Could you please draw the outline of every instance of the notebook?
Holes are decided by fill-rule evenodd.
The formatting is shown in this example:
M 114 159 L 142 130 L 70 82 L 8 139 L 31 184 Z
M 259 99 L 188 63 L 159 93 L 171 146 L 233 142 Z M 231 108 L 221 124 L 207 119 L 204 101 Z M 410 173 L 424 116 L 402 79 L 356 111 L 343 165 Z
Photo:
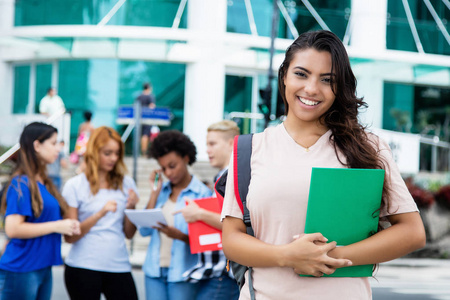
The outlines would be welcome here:
M 143 209 L 139 210 L 135 209 L 126 209 L 125 212 L 126 215 L 133 224 L 139 227 L 148 227 L 150 228 L 155 227 L 159 227 L 158 223 L 166 224 L 167 226 L 167 222 L 165 219 L 161 209 L 159 207 L 154 209 Z
M 305 233 L 321 232 L 329 241 L 336 241 L 338 246 L 345 246 L 365 239 L 377 232 L 385 171 L 378 169 L 350 169 L 328 168 L 313 168 L 312 172 L 309 195 L 305 227 Z M 332 275 L 323 275 L 334 277 L 368 277 L 372 276 L 373 265 L 363 265 L 338 268 Z
M 196 221 L 198 222 L 188 223 L 188 227 L 190 247 L 192 254 L 208 251 L 222 250 L 222 234 L 221 230 L 219 230 L 201 221 Z M 220 214 L 221 210 L 220 208 L 218 199 L 214 197 L 206 198 L 198 199 L 194 200 L 200 207 L 213 212 Z

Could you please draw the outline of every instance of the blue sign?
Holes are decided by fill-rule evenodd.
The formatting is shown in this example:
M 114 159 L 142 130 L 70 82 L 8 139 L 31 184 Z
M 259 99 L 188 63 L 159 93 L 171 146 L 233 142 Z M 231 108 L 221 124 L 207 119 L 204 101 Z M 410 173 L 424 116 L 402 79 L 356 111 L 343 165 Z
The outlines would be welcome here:
M 171 113 L 168 108 L 160 107 L 153 108 L 143 107 L 141 117 L 141 123 L 147 125 L 154 125 L 169 126 L 171 123 Z M 118 115 L 117 124 L 129 124 L 134 122 L 134 108 L 131 106 L 120 106 L 118 109 Z

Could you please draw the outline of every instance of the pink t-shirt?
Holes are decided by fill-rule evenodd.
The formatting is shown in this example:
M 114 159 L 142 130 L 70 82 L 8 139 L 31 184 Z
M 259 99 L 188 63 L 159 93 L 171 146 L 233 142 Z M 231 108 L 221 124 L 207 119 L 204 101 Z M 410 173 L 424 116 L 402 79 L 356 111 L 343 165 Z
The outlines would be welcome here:
M 344 168 L 337 158 L 333 145 L 328 141 L 332 131 L 326 132 L 308 151 L 296 143 L 287 132 L 283 124 L 267 129 L 262 133 L 255 134 L 252 141 L 253 149 L 251 160 L 251 179 L 247 199 L 247 206 L 250 212 L 252 225 L 256 238 L 269 244 L 280 245 L 292 242 L 293 236 L 304 232 L 305 221 L 312 167 Z M 255 291 L 256 299 L 303 299 L 319 300 L 323 299 L 348 300 L 363 300 L 372 298 L 370 285 L 367 278 L 322 278 L 300 277 L 290 268 L 253 268 L 253 284 Z M 417 207 L 407 189 L 390 152 L 388 145 L 384 141 L 379 140 L 380 154 L 388 166 L 386 170 L 386 176 L 391 183 L 392 189 L 389 213 L 382 207 L 380 216 L 417 211 Z M 233 176 L 233 160 L 230 164 L 222 215 L 222 219 L 228 216 L 244 218 L 234 195 Z M 250 299 L 247 279 L 245 285 L 241 291 L 240 299 Z M 378 137 L 369 134 L 374 141 L 378 141 Z M 345 157 L 339 153 L 342 162 L 346 162 Z

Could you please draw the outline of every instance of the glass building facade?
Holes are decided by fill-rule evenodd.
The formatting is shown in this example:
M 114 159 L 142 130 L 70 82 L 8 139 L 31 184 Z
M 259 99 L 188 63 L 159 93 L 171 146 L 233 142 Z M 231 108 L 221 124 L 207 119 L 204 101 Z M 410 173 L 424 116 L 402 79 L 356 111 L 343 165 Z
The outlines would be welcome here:
M 418 34 L 422 43 L 425 53 L 441 54 L 446 55 L 450 55 L 450 47 L 444 36 L 438 29 L 436 22 L 427 7 L 424 1 L 408 1 Z M 404 8 L 401 1 L 388 1 L 388 21 L 386 29 L 387 36 L 386 40 L 388 49 L 408 51 L 417 51 L 416 45 L 414 41 Z M 449 30 L 448 20 L 450 22 L 450 9 L 445 5 L 445 1 L 431 0 L 430 2 L 438 15 L 444 23 L 444 26 Z
M 41 36 L 19 37 L 22 41 L 43 45 L 55 53 L 35 59 L 12 59 L 7 61 L 12 64 L 12 114 L 22 114 L 28 112 L 37 112 L 40 99 L 44 96 L 48 87 L 55 85 L 72 116 L 71 133 L 72 142 L 76 138 L 78 125 L 82 122 L 82 111 L 89 110 L 94 111 L 94 123 L 113 126 L 122 131 L 123 127 L 115 124 L 117 109 L 120 105 L 131 105 L 140 92 L 142 84 L 149 81 L 153 84 L 157 105 L 171 108 L 173 119 L 170 128 L 184 130 L 186 106 L 191 100 L 186 99 L 187 88 L 186 84 L 192 62 L 186 47 L 192 42 L 189 37 L 190 32 L 189 5 L 181 8 L 181 0 L 133 0 L 123 1 L 99 0 L 94 1 L 78 0 L 56 1 L 15 0 L 14 6 L 13 28 L 42 28 Z M 378 85 L 377 91 L 365 90 L 365 94 L 378 94 L 380 99 L 368 104 L 379 108 L 378 120 L 374 124 L 385 129 L 400 131 L 438 135 L 444 139 L 449 138 L 443 129 L 450 115 L 449 86 L 450 63 L 436 64 L 405 62 L 397 63 L 383 59 L 355 56 L 349 51 L 351 61 L 357 77 L 364 76 L 368 69 L 376 73 Z M 269 55 L 266 42 L 264 47 L 257 41 L 271 36 L 272 0 L 251 0 L 251 10 L 243 0 L 226 0 L 225 34 L 235 34 L 236 40 L 246 35 L 248 40 L 256 40 L 253 45 L 243 47 L 255 62 L 249 67 L 225 63 L 223 78 L 223 117 L 232 112 L 258 112 L 259 90 L 267 85 L 267 71 L 258 65 L 266 65 Z M 423 50 L 428 55 L 437 55 L 445 60 L 450 54 L 450 44 L 424 1 L 408 0 L 409 6 Z M 78 36 L 46 35 L 45 26 L 97 25 L 104 22 L 104 27 L 125 28 L 147 28 L 184 30 L 187 39 L 161 36 L 146 38 L 139 36 Z M 394 52 L 417 53 L 417 42 L 413 36 L 402 1 L 386 1 L 385 34 L 385 50 Z M 290 20 L 298 32 L 321 29 L 321 25 L 310 9 L 300 0 L 287 0 L 283 2 L 284 11 L 279 10 L 277 37 L 285 43 L 275 49 L 275 56 L 281 56 L 295 34 L 286 21 Z M 346 40 L 355 0 L 309 0 L 314 10 L 328 27 L 342 39 Z M 450 11 L 442 0 L 430 0 L 431 4 L 448 34 Z M 243 132 L 261 131 L 264 121 L 238 120 Z M 272 99 L 273 114 L 276 106 L 276 97 Z M 181 58 L 171 59 L 173 52 L 177 53 Z M 216 95 L 209 101 L 218 101 Z M 352 39 L 347 44 L 351 49 Z

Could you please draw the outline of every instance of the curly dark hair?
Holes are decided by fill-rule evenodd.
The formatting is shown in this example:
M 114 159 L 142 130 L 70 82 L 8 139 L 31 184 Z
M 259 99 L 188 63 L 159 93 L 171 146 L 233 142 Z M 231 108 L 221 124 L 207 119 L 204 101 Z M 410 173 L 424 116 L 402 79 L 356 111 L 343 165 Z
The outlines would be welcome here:
M 188 136 L 176 130 L 170 130 L 162 132 L 154 139 L 152 143 L 149 151 L 150 157 L 157 159 L 173 151 L 177 153 L 179 156 L 184 157 L 187 155 L 189 158 L 189 165 L 192 165 L 196 160 L 196 156 L 197 152 L 194 144 Z
M 363 101 L 363 98 L 358 98 L 356 94 L 356 87 L 357 81 L 352 71 L 347 53 L 343 44 L 335 34 L 329 31 L 322 30 L 303 33 L 287 48 L 284 60 L 279 69 L 278 78 L 278 87 L 285 106 L 285 111 L 287 116 L 289 108 L 285 93 L 284 79 L 286 75 L 290 64 L 297 52 L 308 49 L 314 49 L 320 52 L 324 51 L 330 53 L 332 61 L 332 68 L 331 73 L 336 75 L 331 77 L 331 84 L 332 90 L 335 95 L 335 101 L 328 111 L 321 117 L 321 122 L 331 129 L 332 134 L 330 138 L 334 145 L 337 156 L 339 160 L 338 149 L 340 149 L 346 158 L 346 166 L 350 168 L 386 169 L 386 165 L 379 155 L 379 150 L 375 144 L 368 136 L 365 131 L 365 127 L 358 122 L 358 117 L 359 109 L 368 107 L 367 103 Z M 389 209 L 388 197 L 390 188 L 385 178 L 385 183 L 383 189 L 383 200 Z

